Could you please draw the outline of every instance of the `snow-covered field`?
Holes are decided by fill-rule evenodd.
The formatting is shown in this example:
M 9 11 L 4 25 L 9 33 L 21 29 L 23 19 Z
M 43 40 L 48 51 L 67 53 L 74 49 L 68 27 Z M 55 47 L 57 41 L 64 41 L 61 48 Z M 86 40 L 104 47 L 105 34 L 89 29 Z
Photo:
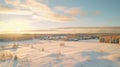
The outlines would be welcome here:
M 0 63 L 1 66 L 0 67 L 120 67 L 120 45 L 112 44 L 100 43 L 96 41 L 98 40 L 93 40 L 89 41 L 88 40 L 84 41 L 40 41 L 37 43 L 29 45 L 22 46 L 15 51 L 14 53 L 18 56 L 18 60 L 14 60 L 2 61 Z M 61 43 L 64 43 L 64 45 L 60 46 Z

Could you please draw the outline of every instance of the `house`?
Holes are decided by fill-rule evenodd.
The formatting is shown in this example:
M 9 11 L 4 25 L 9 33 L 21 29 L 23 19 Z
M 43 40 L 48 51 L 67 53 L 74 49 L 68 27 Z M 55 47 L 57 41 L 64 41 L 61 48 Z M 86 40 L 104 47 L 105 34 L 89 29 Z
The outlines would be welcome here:
M 109 43 L 120 44 L 120 35 L 102 35 L 104 36 L 100 36 L 99 41 L 102 43 Z

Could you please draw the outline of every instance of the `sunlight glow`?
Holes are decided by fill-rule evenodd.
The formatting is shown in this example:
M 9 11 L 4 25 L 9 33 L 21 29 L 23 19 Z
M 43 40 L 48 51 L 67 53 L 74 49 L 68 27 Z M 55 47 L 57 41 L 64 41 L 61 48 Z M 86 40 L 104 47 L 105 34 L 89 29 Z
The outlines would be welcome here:
M 31 30 L 32 28 L 32 27 L 28 21 L 24 20 L 13 20 L 15 21 L 10 21 L 5 23 L 5 22 L 0 24 L 0 28 L 1 28 L 0 32 L 20 32 L 26 30 Z

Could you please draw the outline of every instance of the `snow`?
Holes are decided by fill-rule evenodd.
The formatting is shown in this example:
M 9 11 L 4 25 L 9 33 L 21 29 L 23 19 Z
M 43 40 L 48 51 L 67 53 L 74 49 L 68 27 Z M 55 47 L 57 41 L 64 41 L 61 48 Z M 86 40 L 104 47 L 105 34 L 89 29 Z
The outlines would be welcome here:
M 93 42 L 91 43 L 95 42 L 99 42 L 99 40 L 97 39 L 91 39 L 89 40 L 80 40 L 80 42 Z
M 14 52 L 18 57 L 18 61 L 9 61 L 13 64 L 17 66 L 15 67 L 120 67 L 120 45 L 114 44 L 103 43 L 99 43 L 98 40 L 74 41 L 53 41 L 43 40 L 45 41 L 40 41 L 34 44 L 23 46 L 19 48 Z M 10 66 L 8 62 L 8 61 L 3 61 L 5 62 L 0 62 L 1 67 L 4 65 Z M 64 43 L 65 44 L 64 46 L 60 46 L 60 43 Z M 44 48 L 44 51 L 41 50 Z

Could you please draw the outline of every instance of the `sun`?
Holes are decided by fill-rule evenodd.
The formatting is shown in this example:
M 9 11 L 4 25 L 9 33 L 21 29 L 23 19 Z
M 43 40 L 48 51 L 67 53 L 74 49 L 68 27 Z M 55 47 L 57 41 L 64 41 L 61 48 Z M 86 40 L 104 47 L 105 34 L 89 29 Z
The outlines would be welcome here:
M 20 32 L 21 30 L 22 32 L 22 29 L 18 27 L 17 29 L 16 27 L 16 31 Z
M 8 23 L 4 23 L 0 25 L 1 31 L 0 32 L 19 32 L 27 30 L 31 30 L 32 28 L 32 27 L 29 22 L 27 22 L 23 20 L 15 20 L 13 21 L 9 21 Z

